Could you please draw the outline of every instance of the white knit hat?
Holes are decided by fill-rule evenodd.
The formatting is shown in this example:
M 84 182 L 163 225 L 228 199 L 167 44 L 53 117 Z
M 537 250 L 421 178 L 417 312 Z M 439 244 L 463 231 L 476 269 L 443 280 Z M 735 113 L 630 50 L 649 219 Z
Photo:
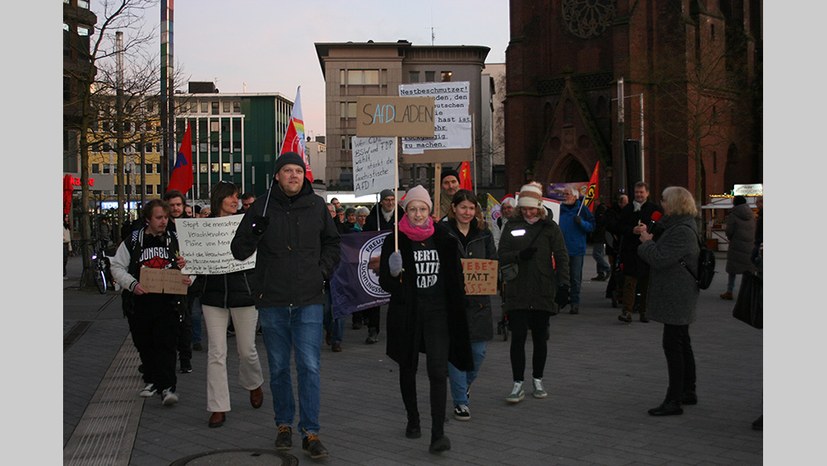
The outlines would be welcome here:
M 428 205 L 429 209 L 433 210 L 433 204 L 431 200 L 430 196 L 427 190 L 421 185 L 418 185 L 413 188 L 407 191 L 402 202 L 403 209 L 406 209 L 409 202 L 414 201 L 419 201 L 423 202 Z
M 525 207 L 542 208 L 542 190 L 538 187 L 531 184 L 527 184 L 522 187 L 519 194 L 517 204 L 518 207 Z

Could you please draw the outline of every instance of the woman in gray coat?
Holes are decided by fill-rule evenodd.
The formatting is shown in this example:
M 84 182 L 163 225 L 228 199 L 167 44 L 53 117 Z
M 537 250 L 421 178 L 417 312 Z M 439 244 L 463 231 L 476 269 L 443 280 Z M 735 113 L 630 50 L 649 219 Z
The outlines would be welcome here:
M 671 186 L 663 190 L 662 205 L 665 215 L 660 222 L 663 229 L 657 240 L 653 242 L 653 235 L 646 230 L 639 235 L 641 243 L 637 252 L 639 257 L 651 267 L 650 284 L 647 297 L 647 314 L 650 319 L 664 324 L 662 344 L 667 363 L 669 385 L 665 399 L 661 405 L 648 411 L 652 416 L 679 415 L 683 413 L 682 404 L 693 405 L 697 403 L 695 361 L 689 334 L 689 325 L 695 321 L 699 289 L 695 280 L 699 250 L 699 241 L 696 223 L 697 209 L 692 194 L 683 187 Z
M 756 269 L 751 260 L 755 240 L 756 218 L 743 196 L 734 196 L 733 201 L 733 208 L 726 218 L 725 232 L 728 242 L 726 271 L 728 274 L 727 291 L 719 296 L 723 299 L 732 301 L 736 278 L 740 274 L 752 272 Z

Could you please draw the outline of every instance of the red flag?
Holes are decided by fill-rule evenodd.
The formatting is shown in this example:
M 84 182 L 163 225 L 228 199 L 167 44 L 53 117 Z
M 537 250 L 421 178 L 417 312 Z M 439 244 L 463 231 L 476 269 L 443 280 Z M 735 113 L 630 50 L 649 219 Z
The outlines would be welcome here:
M 468 161 L 462 161 L 459 172 L 459 181 L 460 189 L 465 189 L 473 192 L 473 188 L 471 174 L 470 165 Z
M 592 174 L 588 184 L 587 191 L 584 198 L 583 204 L 593 213 L 595 209 L 595 205 L 594 200 L 599 197 L 599 161 L 597 161 Z
M 166 191 L 177 190 L 185 194 L 192 188 L 193 184 L 192 152 L 191 133 L 191 128 L 188 124 L 179 149 L 177 153 L 175 162 Z
M 300 85 L 297 89 L 296 99 L 292 109 L 291 116 L 281 148 L 280 155 L 288 152 L 295 152 L 301 156 L 305 164 L 305 176 L 311 183 L 314 179 L 310 165 L 305 149 L 305 136 L 300 97 Z

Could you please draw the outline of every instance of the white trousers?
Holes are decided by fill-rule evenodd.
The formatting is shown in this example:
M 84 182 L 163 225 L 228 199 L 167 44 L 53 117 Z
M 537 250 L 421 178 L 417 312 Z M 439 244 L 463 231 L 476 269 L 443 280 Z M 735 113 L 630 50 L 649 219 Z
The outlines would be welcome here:
M 227 370 L 227 331 L 230 315 L 232 317 L 239 360 L 239 384 L 247 390 L 253 390 L 261 386 L 263 382 L 262 370 L 256 348 L 255 339 L 258 316 L 258 311 L 254 306 L 229 308 L 229 309 L 202 304 L 203 315 L 208 337 L 207 390 L 207 410 L 211 412 L 226 412 L 231 410 Z

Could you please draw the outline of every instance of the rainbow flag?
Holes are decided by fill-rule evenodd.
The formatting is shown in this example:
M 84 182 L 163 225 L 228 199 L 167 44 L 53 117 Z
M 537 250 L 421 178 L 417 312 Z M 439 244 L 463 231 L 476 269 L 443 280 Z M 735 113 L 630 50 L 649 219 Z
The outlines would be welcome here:
M 300 86 L 298 86 L 295 101 L 280 152 L 279 155 L 289 152 L 295 152 L 301 156 L 305 164 L 305 176 L 311 183 L 314 179 L 305 148 L 306 147 L 304 126 L 301 107 Z

